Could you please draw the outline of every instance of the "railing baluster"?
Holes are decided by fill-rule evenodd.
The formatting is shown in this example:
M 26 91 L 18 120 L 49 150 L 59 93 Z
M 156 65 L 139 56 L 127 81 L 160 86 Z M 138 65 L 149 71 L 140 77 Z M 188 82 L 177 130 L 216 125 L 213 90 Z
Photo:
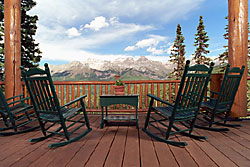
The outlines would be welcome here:
M 163 83 L 163 100 L 166 101 L 166 85 L 167 84 Z
M 80 85 L 77 85 L 77 97 L 80 97 Z M 80 107 L 80 102 L 77 102 L 77 107 Z
M 71 100 L 72 102 L 75 98 L 75 87 L 72 83 L 71 88 Z M 75 107 L 75 104 L 72 104 L 72 107 Z
M 173 84 L 169 83 L 169 102 L 172 103 L 172 85 Z
M 69 91 L 69 85 L 66 85 L 66 103 L 70 102 L 69 101 L 69 94 L 70 96 Z
M 157 96 L 160 97 L 160 85 L 161 84 L 157 83 Z M 157 106 L 161 105 L 160 104 L 159 100 L 158 102 L 157 100 Z
M 147 108 L 148 104 L 148 96 L 147 98 L 148 90 L 148 83 L 145 83 L 145 104 L 144 108 Z
M 59 94 L 59 85 L 55 85 L 56 89 L 57 98 L 60 99 Z
M 139 101 L 139 108 L 142 109 L 142 104 L 143 90 L 143 86 L 144 85 L 140 84 L 140 88 Z
M 128 92 L 126 93 L 131 94 L 131 88 L 129 83 L 128 86 Z M 129 108 L 127 109 L 131 109 L 131 106 L 130 105 L 126 106 Z
M 60 90 L 61 101 L 61 105 L 64 105 L 64 85 L 60 85 L 61 91 Z
M 82 94 L 85 95 L 86 93 L 85 89 L 85 85 L 82 85 Z M 86 102 L 86 98 L 84 98 L 84 103 L 87 103 Z M 85 105 L 86 105 L 87 104 L 85 104 Z
M 137 84 L 135 82 L 134 87 L 134 94 L 137 94 Z
M 175 82 L 175 100 L 177 95 L 178 89 L 178 84 L 179 83 Z
M 91 109 L 91 85 L 88 85 L 88 108 Z
M 155 95 L 154 94 L 154 83 L 151 83 L 151 94 Z
M 96 105 L 97 103 L 97 96 L 96 85 L 94 85 L 94 109 L 98 109 L 97 108 L 96 106 L 98 105 Z
M 106 83 L 105 88 L 105 94 L 108 94 L 108 85 Z
M 110 85 L 110 94 L 113 94 L 114 90 L 113 91 L 114 87 L 113 85 Z M 111 105 L 110 108 L 113 109 L 114 109 L 114 105 Z

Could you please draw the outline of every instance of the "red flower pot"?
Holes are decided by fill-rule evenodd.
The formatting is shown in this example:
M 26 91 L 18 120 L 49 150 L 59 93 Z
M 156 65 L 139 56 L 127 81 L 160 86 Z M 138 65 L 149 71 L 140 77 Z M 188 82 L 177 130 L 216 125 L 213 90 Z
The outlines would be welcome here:
M 115 95 L 124 95 L 125 93 L 125 86 L 114 86 Z

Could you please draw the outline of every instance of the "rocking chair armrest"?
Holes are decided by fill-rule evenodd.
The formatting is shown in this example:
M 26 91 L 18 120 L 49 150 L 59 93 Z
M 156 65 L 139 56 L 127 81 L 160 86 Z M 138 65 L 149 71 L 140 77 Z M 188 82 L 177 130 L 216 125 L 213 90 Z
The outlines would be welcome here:
M 19 100 L 18 100 L 8 103 L 8 105 L 11 105 L 17 103 L 24 102 L 26 100 L 30 99 L 30 97 L 25 97 L 27 98 L 22 98 Z M 7 100 L 14 99 L 14 97 L 13 97 L 11 98 L 10 98 Z M 19 96 L 15 96 L 15 98 L 17 97 Z
M 72 104 L 78 101 L 79 101 L 84 98 L 88 96 L 86 95 L 82 95 L 84 96 L 81 96 L 72 101 L 68 103 L 63 106 L 62 107 L 62 108 Z
M 211 97 L 205 96 L 203 97 L 210 100 L 212 100 L 216 101 L 217 99 Z
M 209 91 L 213 94 L 219 94 L 219 92 L 211 90 Z
M 174 105 L 168 102 L 163 100 L 156 96 L 151 94 L 147 94 L 148 97 L 152 97 L 151 98 L 163 103 L 171 106 L 175 106 Z
M 5 100 L 8 101 L 19 97 L 21 100 L 23 96 L 24 98 L 24 94 L 19 94 L 21 95 L 18 95 L 11 97 Z

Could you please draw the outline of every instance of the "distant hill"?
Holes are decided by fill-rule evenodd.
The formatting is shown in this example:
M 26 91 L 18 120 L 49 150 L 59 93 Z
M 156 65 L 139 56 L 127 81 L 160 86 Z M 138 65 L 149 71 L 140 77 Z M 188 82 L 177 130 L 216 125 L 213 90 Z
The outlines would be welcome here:
M 132 58 L 121 59 L 117 59 L 113 61 L 105 61 L 93 59 L 89 59 L 83 62 L 78 61 L 74 61 L 68 64 L 60 65 L 49 65 L 53 79 L 55 80 L 76 81 L 105 81 L 114 80 L 114 75 L 120 75 L 123 80 L 145 80 L 149 79 L 158 80 L 162 80 L 167 79 L 168 74 L 174 69 L 174 65 L 167 64 L 157 61 L 152 61 L 143 56 L 136 60 Z

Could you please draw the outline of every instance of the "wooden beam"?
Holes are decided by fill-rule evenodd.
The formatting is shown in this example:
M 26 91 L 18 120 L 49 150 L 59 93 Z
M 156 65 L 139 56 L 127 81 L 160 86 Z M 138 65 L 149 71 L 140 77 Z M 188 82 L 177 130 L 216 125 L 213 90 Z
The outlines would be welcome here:
M 232 67 L 236 67 L 234 66 L 240 67 L 243 65 L 245 65 L 247 69 L 248 44 L 248 0 L 228 0 L 229 25 L 229 39 L 228 43 L 229 49 L 229 58 L 228 60 Z M 238 90 L 232 110 L 232 112 L 231 116 L 234 117 L 246 116 L 247 114 L 247 70 L 244 71 L 243 77 Z
M 8 98 L 17 95 L 21 93 L 21 72 L 20 68 L 21 64 L 21 4 L 20 0 L 4 0 L 4 18 L 5 24 L 4 22 L 5 34 L 5 94 L 6 98 Z

